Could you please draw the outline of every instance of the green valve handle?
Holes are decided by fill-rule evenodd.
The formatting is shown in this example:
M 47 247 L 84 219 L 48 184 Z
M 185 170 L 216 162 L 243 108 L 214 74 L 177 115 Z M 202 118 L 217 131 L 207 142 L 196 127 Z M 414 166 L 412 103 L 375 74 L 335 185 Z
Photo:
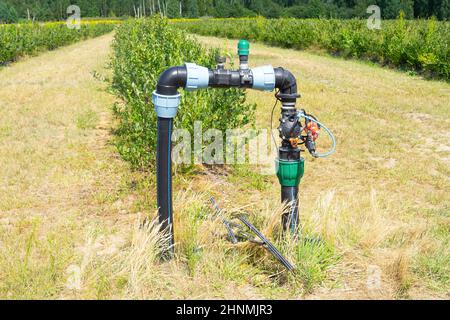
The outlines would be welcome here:
M 243 39 L 238 42 L 238 55 L 241 56 L 247 56 L 249 55 L 249 51 L 250 45 L 248 41 Z

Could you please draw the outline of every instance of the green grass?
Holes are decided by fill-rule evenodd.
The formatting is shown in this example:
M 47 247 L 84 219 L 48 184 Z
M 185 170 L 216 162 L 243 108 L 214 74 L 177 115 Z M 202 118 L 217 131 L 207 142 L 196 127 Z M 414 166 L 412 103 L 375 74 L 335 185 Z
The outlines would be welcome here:
M 429 287 L 435 290 L 447 292 L 450 287 L 450 254 L 449 250 L 450 240 L 450 232 L 448 224 L 441 223 L 437 225 L 430 230 L 430 237 L 436 240 L 436 241 L 416 256 L 414 263 L 414 269 L 415 273 L 425 279 Z
M 335 252 L 335 248 L 317 237 L 307 237 L 302 239 L 298 245 L 294 248 L 295 252 L 295 259 L 296 266 L 295 277 L 303 284 L 305 292 L 309 293 L 327 279 L 328 270 L 337 264 L 339 260 L 339 254 Z
M 86 129 L 94 129 L 97 124 L 99 119 L 98 115 L 95 111 L 89 110 L 77 116 L 76 122 L 77 128 L 85 130 Z
M 1 233 L 0 242 L 7 245 L 3 245 L 0 255 L 0 296 L 4 298 L 13 299 L 42 299 L 50 297 L 56 297 L 60 288 L 64 285 L 66 280 L 65 276 L 66 266 L 69 261 L 73 258 L 73 252 L 70 248 L 71 235 L 71 230 L 73 226 L 70 221 L 58 227 L 58 230 L 46 232 L 42 235 L 43 227 L 42 222 L 39 218 L 22 219 L 15 222 L 13 228 L 1 227 L 0 229 Z M 13 243 L 10 239 L 14 239 Z

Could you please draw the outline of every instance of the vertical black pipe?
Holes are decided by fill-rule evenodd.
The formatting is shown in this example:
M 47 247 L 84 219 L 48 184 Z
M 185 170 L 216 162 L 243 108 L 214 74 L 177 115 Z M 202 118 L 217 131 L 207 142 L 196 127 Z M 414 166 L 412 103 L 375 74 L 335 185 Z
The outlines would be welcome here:
M 171 153 L 171 141 L 173 125 L 173 119 L 169 118 L 162 118 L 158 117 L 157 161 L 157 203 L 159 211 L 159 221 L 162 230 L 168 237 L 169 245 L 167 251 L 163 253 L 163 257 L 170 258 L 174 255 L 174 250 L 173 246 L 174 242 L 173 219 L 172 194 L 172 176 Z
M 298 199 L 299 187 L 292 184 L 287 186 L 283 185 L 283 181 L 280 181 L 281 185 L 281 199 L 282 203 L 289 204 L 286 210 L 282 216 L 282 225 L 284 231 L 289 231 L 293 234 L 296 235 L 298 231 L 299 219 L 299 203 Z M 301 160 L 301 150 L 298 148 L 293 148 L 288 141 L 284 141 L 284 146 L 279 148 L 279 159 L 282 161 L 297 163 Z M 282 126 L 289 122 L 287 119 L 285 122 L 281 121 L 281 126 Z M 296 135 L 301 133 L 294 130 Z M 297 174 L 301 174 L 298 171 Z
M 283 144 L 284 146 L 279 149 L 279 159 L 287 161 L 300 161 L 300 150 L 297 148 L 291 148 L 288 138 L 300 136 L 301 130 L 297 123 L 293 126 L 290 125 L 292 116 L 296 114 L 295 105 L 296 101 L 300 96 L 297 90 L 297 84 L 295 76 L 289 71 L 280 67 L 274 69 L 275 73 L 276 88 L 279 88 L 281 94 L 279 97 L 283 104 L 282 111 L 282 116 L 280 126 L 281 129 L 285 128 L 287 130 L 281 132 L 280 136 L 283 140 Z M 292 234 L 297 234 L 299 221 L 298 196 L 299 186 L 285 186 L 281 185 L 281 199 L 283 203 L 287 203 L 290 205 L 284 214 L 283 212 L 282 220 L 283 230 L 290 230 Z
M 288 203 L 289 205 L 287 210 L 283 213 L 282 220 L 283 230 L 290 230 L 294 234 L 296 233 L 299 222 L 298 196 L 298 187 L 291 187 L 281 186 L 281 199 L 282 203 Z

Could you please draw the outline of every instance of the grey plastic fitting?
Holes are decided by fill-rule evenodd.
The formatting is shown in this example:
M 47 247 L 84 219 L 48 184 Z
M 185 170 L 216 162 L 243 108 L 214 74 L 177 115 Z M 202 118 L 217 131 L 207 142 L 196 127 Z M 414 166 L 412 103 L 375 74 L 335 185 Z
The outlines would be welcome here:
M 177 112 L 180 102 L 181 96 L 180 94 L 172 95 L 166 95 L 158 94 L 155 90 L 152 96 L 152 100 L 158 117 L 163 118 L 173 118 L 176 116 Z
M 184 63 L 187 71 L 187 79 L 185 89 L 189 91 L 195 90 L 203 88 L 207 88 L 209 84 L 209 72 L 208 68 L 198 65 L 194 63 Z
M 267 91 L 273 91 L 275 87 L 275 72 L 273 67 L 269 65 L 265 65 L 267 66 L 262 66 L 251 69 L 253 77 L 253 89 Z

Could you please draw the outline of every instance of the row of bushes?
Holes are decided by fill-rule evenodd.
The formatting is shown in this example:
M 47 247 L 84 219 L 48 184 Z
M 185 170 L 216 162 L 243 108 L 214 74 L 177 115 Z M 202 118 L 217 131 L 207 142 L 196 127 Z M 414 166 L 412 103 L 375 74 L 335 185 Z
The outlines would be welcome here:
M 102 35 L 112 31 L 115 27 L 115 23 L 105 22 L 97 22 L 83 23 L 80 29 L 69 29 L 65 23 L 55 22 L 57 23 L 47 23 L 43 24 L 37 23 L 31 23 L 7 25 L 0 25 L 0 65 L 14 61 L 22 56 L 35 54 L 41 51 L 50 50 L 85 39 Z
M 113 45 L 114 55 L 112 62 L 113 73 L 112 88 L 123 102 L 116 104 L 114 110 L 120 122 L 117 131 L 117 146 L 122 157 L 138 169 L 147 168 L 155 161 L 155 154 L 157 123 L 157 118 L 151 100 L 152 93 L 156 86 L 159 74 L 171 66 L 182 65 L 186 62 L 192 62 L 208 67 L 214 67 L 217 50 L 207 50 L 192 38 L 187 36 L 184 32 L 169 25 L 168 20 L 156 17 L 150 19 L 128 20 L 118 28 Z M 218 90 L 207 89 L 194 92 L 179 91 L 182 95 L 181 106 L 175 119 L 175 127 L 187 129 L 193 133 L 194 121 L 201 121 L 203 129 L 215 128 L 224 131 L 231 128 L 241 127 L 253 121 L 255 106 L 245 103 L 245 92 L 236 89 Z
M 442 78 L 448 81 L 450 73 L 450 22 L 440 22 L 433 20 L 405 20 L 401 18 L 397 20 L 382 20 L 380 29 L 368 29 L 366 20 L 306 19 L 274 19 L 256 18 L 254 19 L 214 19 L 174 20 L 173 23 L 180 28 L 192 33 L 231 38 L 244 38 L 264 42 L 271 45 L 297 49 L 316 48 L 324 49 L 333 54 L 349 57 L 370 60 L 385 65 L 389 65 L 408 70 L 412 70 L 423 73 L 428 76 Z

